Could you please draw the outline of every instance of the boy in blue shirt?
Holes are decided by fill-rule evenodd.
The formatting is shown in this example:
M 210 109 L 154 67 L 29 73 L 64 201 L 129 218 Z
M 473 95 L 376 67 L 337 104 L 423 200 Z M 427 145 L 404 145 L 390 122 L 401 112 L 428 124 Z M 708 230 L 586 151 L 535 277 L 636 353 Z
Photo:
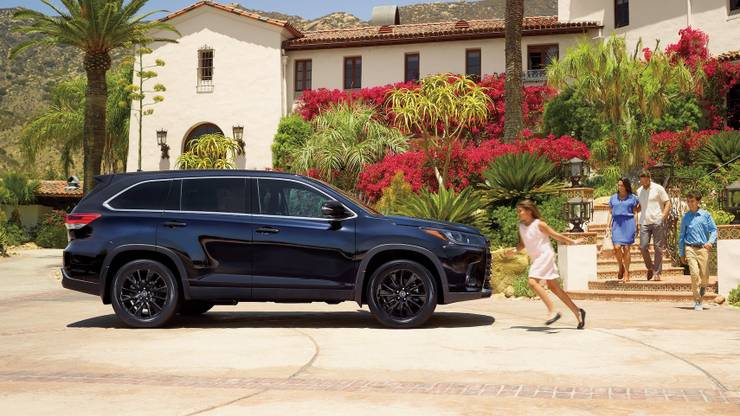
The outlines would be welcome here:
M 717 228 L 711 216 L 706 210 L 700 209 L 701 194 L 697 191 L 690 191 L 687 195 L 687 203 L 689 210 L 684 216 L 680 224 L 679 251 L 682 263 L 688 264 L 690 272 L 693 296 L 695 301 L 694 310 L 699 311 L 703 310 L 702 301 L 708 281 L 708 269 L 709 253 L 717 239 Z

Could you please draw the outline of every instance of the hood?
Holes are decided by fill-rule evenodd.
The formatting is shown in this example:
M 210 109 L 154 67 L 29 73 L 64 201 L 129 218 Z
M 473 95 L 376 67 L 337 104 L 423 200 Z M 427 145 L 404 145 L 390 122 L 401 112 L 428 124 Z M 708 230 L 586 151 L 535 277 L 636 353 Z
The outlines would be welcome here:
M 398 225 L 418 227 L 425 227 L 443 229 L 454 231 L 470 233 L 480 235 L 481 233 L 478 229 L 461 224 L 441 221 L 421 219 L 412 217 L 400 216 L 386 216 L 384 217 Z

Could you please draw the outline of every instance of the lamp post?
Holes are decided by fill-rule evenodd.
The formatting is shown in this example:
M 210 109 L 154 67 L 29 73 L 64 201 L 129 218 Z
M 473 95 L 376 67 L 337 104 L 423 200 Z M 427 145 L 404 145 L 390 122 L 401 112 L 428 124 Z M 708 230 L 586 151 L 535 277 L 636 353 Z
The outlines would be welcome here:
M 661 184 L 662 186 L 667 187 L 673 171 L 673 165 L 669 163 L 665 163 L 661 161 L 656 164 L 648 169 L 650 171 L 652 179 L 657 183 Z
M 734 220 L 733 218 L 732 224 L 740 224 L 740 181 L 736 181 L 724 188 L 723 193 L 723 206 L 724 210 L 734 215 Z
M 238 155 L 239 154 L 240 155 L 244 154 L 245 144 L 243 140 L 243 135 L 244 129 L 243 125 L 237 124 L 232 127 L 233 137 L 236 141 L 239 147 Z
M 592 201 L 588 199 L 580 197 L 575 197 L 568 200 L 568 220 L 573 226 L 570 232 L 584 232 L 582 225 L 591 220 Z
M 580 180 L 586 176 L 588 172 L 588 167 L 585 161 L 577 157 L 574 157 L 564 164 L 566 169 L 565 170 L 565 176 L 570 179 L 572 187 L 580 186 Z
M 169 159 L 169 151 L 170 147 L 166 144 L 167 136 L 167 130 L 163 129 L 159 129 L 156 133 L 157 139 L 157 143 L 160 147 L 161 151 L 161 159 Z

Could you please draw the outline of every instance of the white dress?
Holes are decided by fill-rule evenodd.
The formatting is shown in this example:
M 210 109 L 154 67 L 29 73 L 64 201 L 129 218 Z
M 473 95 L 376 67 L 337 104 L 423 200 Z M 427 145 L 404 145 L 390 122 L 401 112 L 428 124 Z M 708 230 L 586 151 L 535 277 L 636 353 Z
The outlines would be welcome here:
M 522 241 L 531 259 L 531 263 L 529 271 L 529 277 L 539 279 L 552 280 L 559 277 L 559 273 L 555 261 L 555 253 L 551 246 L 549 237 L 539 229 L 540 220 L 536 219 L 528 225 L 520 224 L 519 228 Z

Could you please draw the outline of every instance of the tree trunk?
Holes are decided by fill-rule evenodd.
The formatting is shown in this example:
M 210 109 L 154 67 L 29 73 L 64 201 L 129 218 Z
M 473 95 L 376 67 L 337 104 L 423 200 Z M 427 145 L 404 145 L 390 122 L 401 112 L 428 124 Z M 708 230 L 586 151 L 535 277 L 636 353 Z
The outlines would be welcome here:
M 100 174 L 106 138 L 106 115 L 107 93 L 106 73 L 111 65 L 111 59 L 108 53 L 86 53 L 84 60 L 84 65 L 87 76 L 87 83 L 84 122 L 83 150 L 84 156 L 83 166 L 84 174 L 84 181 L 83 190 L 85 194 L 91 190 L 94 184 L 94 177 Z
M 523 127 L 522 104 L 522 63 L 521 42 L 523 18 L 523 0 L 506 0 L 505 21 L 505 62 L 506 66 L 505 83 L 505 105 L 504 142 L 512 142 L 516 139 Z

